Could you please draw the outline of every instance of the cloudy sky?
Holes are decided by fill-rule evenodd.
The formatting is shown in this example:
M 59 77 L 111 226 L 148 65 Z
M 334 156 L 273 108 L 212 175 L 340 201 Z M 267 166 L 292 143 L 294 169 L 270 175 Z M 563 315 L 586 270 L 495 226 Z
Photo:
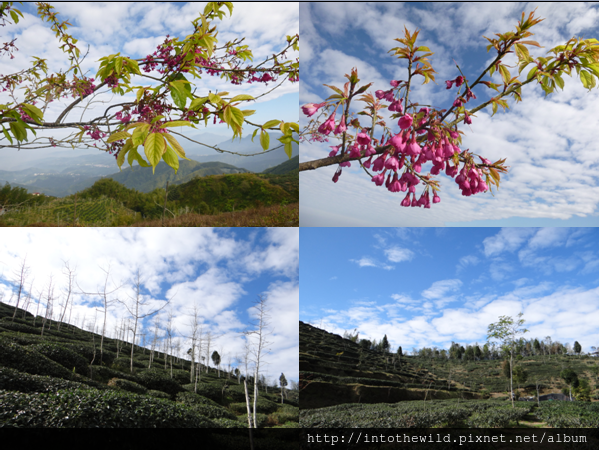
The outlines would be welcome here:
M 432 205 L 432 209 L 400 207 L 402 195 L 374 185 L 355 162 L 352 168 L 345 168 L 336 185 L 331 181 L 337 165 L 300 173 L 301 192 L 302 226 L 597 226 L 599 222 L 599 147 L 595 136 L 599 125 L 599 89 L 585 90 L 574 72 L 574 78 L 564 77 L 566 87 L 546 98 L 540 87 L 531 83 L 523 88 L 523 102 L 508 101 L 510 108 L 506 114 L 501 111 L 491 118 L 491 108 L 477 112 L 470 126 L 459 126 L 466 133 L 462 146 L 493 161 L 505 158 L 510 170 L 495 195 L 485 193 L 463 198 L 455 182 L 444 174 L 438 177 L 441 183 L 441 203 Z M 332 92 L 322 84 L 342 86 L 345 74 L 356 66 L 363 84 L 374 82 L 370 91 L 387 90 L 391 79 L 407 80 L 406 60 L 399 60 L 387 52 L 399 44 L 393 39 L 403 37 L 404 24 L 411 32 L 420 29 L 417 44 L 427 46 L 435 53 L 430 59 L 436 72 L 437 84 L 415 85 L 409 99 L 443 109 L 452 105 L 455 90 L 447 91 L 444 81 L 457 78 L 456 62 L 469 80 L 474 80 L 497 54 L 486 52 L 487 41 L 483 37 L 514 30 L 523 12 L 529 13 L 537 7 L 536 16 L 546 20 L 532 28 L 533 38 L 546 48 L 529 47 L 533 56 L 544 56 L 547 51 L 573 37 L 599 38 L 599 5 L 593 2 L 505 3 L 408 3 L 396 2 L 386 3 L 354 2 L 340 7 L 336 3 L 312 2 L 300 4 L 303 74 L 300 89 L 300 104 L 323 102 Z M 302 162 L 326 157 L 335 141 L 331 138 L 328 144 L 301 144 L 300 157 Z M 486 86 L 475 87 L 475 106 L 491 97 Z M 503 62 L 512 66 L 516 58 L 512 55 Z M 306 117 L 301 114 L 301 125 L 307 125 Z M 500 77 L 496 73 L 491 81 L 499 83 Z
M 84 55 L 89 45 L 89 52 L 82 65 L 88 76 L 95 77 L 101 57 L 118 53 L 138 60 L 154 52 L 167 36 L 183 39 L 194 31 L 191 21 L 197 18 L 207 2 L 50 2 L 59 14 L 58 21 L 68 20 L 72 25 L 66 31 L 78 40 L 77 45 Z M 286 36 L 298 34 L 299 28 L 298 3 L 266 2 L 235 2 L 232 16 L 227 13 L 223 20 L 213 22 L 218 28 L 218 45 L 243 37 L 254 55 L 254 63 L 258 63 L 283 49 L 286 44 Z M 31 66 L 32 56 L 46 59 L 50 72 L 64 71 L 69 67 L 68 56 L 63 53 L 49 23 L 40 20 L 34 2 L 14 5 L 25 14 L 19 23 L 2 27 L 4 41 L 16 38 L 15 44 L 19 50 L 12 59 L 7 55 L 0 57 L 0 74 L 10 74 Z M 287 82 L 246 109 L 257 110 L 250 120 L 256 124 L 273 119 L 298 122 L 297 108 L 299 84 Z M 227 91 L 234 95 L 245 93 L 255 97 L 273 88 L 276 84 L 257 83 L 234 86 L 219 78 L 204 74 L 202 79 L 191 80 L 198 89 L 196 95 L 206 95 L 210 91 Z M 198 130 L 178 130 L 192 134 L 207 132 L 232 138 L 232 131 L 224 124 L 213 125 L 206 128 L 198 124 Z M 113 104 L 135 100 L 135 91 L 123 97 L 106 94 L 96 98 Z M 68 103 L 52 103 L 46 113 L 47 120 L 54 120 Z M 16 149 L 0 149 L 0 155 L 5 165 L 19 158 Z M 107 105 L 93 104 L 84 114 L 85 119 L 102 115 Z M 146 78 L 132 77 L 132 85 L 152 86 L 156 83 Z M 76 110 L 67 117 L 73 120 L 81 118 L 82 109 Z M 51 149 L 29 151 L 45 157 L 52 153 Z M 0 104 L 10 101 L 5 93 L 0 92 Z M 297 52 L 288 51 L 287 58 L 299 57 Z M 0 146 L 6 143 L 4 136 L 0 135 Z M 149 75 L 160 77 L 157 71 Z M 85 154 L 81 149 L 77 154 Z
M 42 290 L 42 312 L 51 275 L 56 299 L 54 311 L 58 312 L 57 304 L 64 302 L 67 278 L 63 273 L 65 260 L 75 269 L 78 286 L 85 292 L 97 292 L 103 288 L 106 276 L 101 269 L 110 267 L 108 290 L 124 285 L 110 297 L 128 301 L 134 296 L 133 280 L 139 267 L 143 283 L 142 292 L 147 311 L 158 309 L 170 298 L 170 303 L 159 316 L 164 328 L 169 309 L 173 314 L 173 325 L 185 351 L 189 348 L 190 316 L 196 304 L 204 331 L 219 337 L 211 344 L 211 352 L 216 349 L 221 356 L 221 365 L 227 366 L 230 357 L 232 366 L 236 366 L 235 356 L 243 357 L 244 349 L 243 331 L 253 329 L 251 323 L 255 318 L 252 307 L 260 294 L 268 297 L 267 306 L 270 310 L 269 343 L 270 353 L 266 355 L 263 373 L 271 380 L 278 379 L 282 371 L 288 380 L 297 380 L 298 376 L 299 236 L 298 229 L 270 228 L 231 229 L 183 228 L 172 231 L 164 229 L 79 229 L 75 230 L 55 228 L 30 231 L 23 229 L 5 229 L 0 235 L 0 301 L 14 305 L 12 281 L 20 268 L 24 257 L 30 269 L 26 284 L 27 291 L 31 291 L 34 299 L 29 309 L 34 314 Z M 84 318 L 87 327 L 99 309 L 97 323 L 101 331 L 102 303 L 94 296 L 76 295 L 71 317 L 78 327 Z M 125 306 L 115 303 L 108 310 L 107 330 L 110 336 L 114 337 L 114 328 L 127 313 Z M 147 319 L 142 325 L 148 339 L 153 336 L 154 320 Z
M 482 228 L 302 228 L 300 232 L 302 285 L 300 320 L 339 335 L 357 328 L 361 338 L 381 340 L 386 333 L 394 351 L 401 345 L 404 351 L 431 346 L 448 349 L 453 341 L 463 344 L 485 342 L 489 324 L 497 322 L 500 316 L 516 317 L 522 311 L 528 333 L 523 337 L 544 339 L 547 335 L 563 344 L 579 341 L 586 353 L 593 346 L 599 347 L 599 252 L 597 248 L 599 233 L 596 228 Z

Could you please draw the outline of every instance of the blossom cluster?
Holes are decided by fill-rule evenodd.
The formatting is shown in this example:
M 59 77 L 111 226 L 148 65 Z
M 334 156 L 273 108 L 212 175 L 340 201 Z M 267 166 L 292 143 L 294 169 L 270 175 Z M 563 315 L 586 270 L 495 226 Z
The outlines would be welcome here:
M 404 112 L 403 99 L 398 95 L 401 89 L 402 80 L 391 80 L 391 89 L 385 91 L 379 90 L 374 93 L 377 99 L 389 102 L 388 109 L 396 114 L 400 130 L 397 134 L 390 133 L 385 141 L 383 137 L 378 148 L 385 148 L 384 152 L 375 158 L 377 152 L 373 146 L 372 136 L 364 129 L 356 135 L 354 141 L 349 143 L 343 154 L 348 154 L 352 158 L 368 158 L 364 161 L 360 160 L 362 166 L 376 173 L 370 180 L 378 186 L 384 186 L 391 192 L 405 192 L 406 195 L 400 205 L 405 206 L 430 208 L 429 176 L 419 176 L 424 164 L 431 163 L 430 175 L 437 175 L 443 170 L 448 177 L 454 178 L 464 196 L 468 196 L 488 190 L 482 171 L 472 162 L 472 158 L 465 158 L 468 162 L 460 169 L 458 156 L 463 153 L 459 146 L 459 132 L 443 125 L 433 114 L 430 108 L 425 107 L 411 114 Z M 336 122 L 336 109 L 318 128 L 318 133 L 312 133 L 312 140 L 317 140 L 318 135 L 323 140 L 332 133 L 338 135 L 345 133 L 347 129 L 345 114 Z M 471 99 L 476 98 L 468 87 L 463 96 L 458 95 L 453 104 L 457 114 L 464 113 L 464 123 L 468 124 L 472 121 L 462 106 Z M 328 103 L 324 102 L 319 104 L 310 103 L 302 106 L 302 112 L 310 118 Z M 466 82 L 463 76 L 459 76 L 455 79 L 446 81 L 447 89 L 451 89 L 454 85 L 459 88 Z M 352 164 L 348 161 L 340 163 L 333 177 L 333 182 L 337 182 L 342 172 L 342 167 L 348 167 Z M 337 157 L 342 145 L 332 146 L 328 157 Z M 416 193 L 416 186 L 425 181 L 426 187 L 418 199 Z M 434 187 L 433 203 L 441 202 Z M 486 165 L 491 163 L 481 158 Z M 417 136 L 426 134 L 424 139 Z
M 142 64 L 144 65 L 143 70 L 148 73 L 155 69 L 162 74 L 180 72 L 189 72 L 191 68 L 189 61 L 185 62 L 188 52 L 177 54 L 173 44 L 176 39 L 174 38 L 169 39 L 169 35 L 167 35 L 164 43 L 158 46 L 156 51 L 144 58 Z M 266 83 L 272 81 L 276 81 L 276 71 L 260 73 L 256 71 L 250 70 L 245 78 L 238 64 L 231 67 L 226 67 L 218 62 L 216 58 L 206 59 L 199 55 L 203 52 L 200 48 L 195 48 L 194 53 L 198 55 L 194 59 L 194 63 L 203 67 L 198 69 L 198 73 L 203 73 L 203 71 L 212 76 L 218 76 L 222 74 L 224 70 L 231 71 L 231 83 L 235 85 L 240 85 L 245 80 L 249 84 L 256 82 L 261 82 Z M 237 52 L 231 49 L 226 53 L 231 56 L 235 56 Z M 235 70 L 241 71 L 235 74 Z

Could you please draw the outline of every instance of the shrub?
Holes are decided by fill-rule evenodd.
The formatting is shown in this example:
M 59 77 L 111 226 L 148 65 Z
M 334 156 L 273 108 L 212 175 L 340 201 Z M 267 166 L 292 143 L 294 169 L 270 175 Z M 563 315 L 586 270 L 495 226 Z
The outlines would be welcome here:
M 155 390 L 148 390 L 146 395 L 152 396 L 152 397 L 170 400 L 171 398 L 172 397 L 168 394 L 164 392 Z
M 98 366 L 94 365 L 89 367 L 94 380 L 106 383 L 113 378 L 119 378 L 124 379 L 135 382 L 140 382 L 136 376 L 126 372 L 121 372 L 102 366 Z
M 148 389 L 141 385 L 137 383 L 127 380 L 116 378 L 112 378 L 107 384 L 112 387 L 139 394 L 147 394 Z
M 220 404 L 222 401 L 222 392 L 220 387 L 214 384 L 210 383 L 205 383 L 197 382 L 197 390 L 195 390 L 197 394 L 215 401 Z M 191 384 L 184 385 L 184 389 L 189 391 L 194 392 L 194 388 L 195 384 L 191 382 Z
M 0 337 L 0 365 L 13 368 L 19 371 L 37 375 L 46 375 L 71 380 L 74 374 L 59 364 L 30 348 L 22 346 Z
M 257 413 L 256 415 L 257 427 L 260 428 L 264 427 L 268 422 L 268 415 L 264 414 Z M 247 414 L 243 414 L 245 415 L 238 416 L 237 419 L 241 422 L 245 424 L 246 424 L 248 423 L 248 419 Z M 252 422 L 253 420 L 253 414 L 252 416 Z
M 197 428 L 214 427 L 219 426 L 182 405 L 173 404 L 167 401 L 146 396 L 139 396 L 131 393 L 114 391 L 100 391 L 92 388 L 91 390 L 60 390 L 55 393 L 29 394 L 14 392 L 0 392 L 0 422 L 6 427 L 41 427 L 88 428 L 92 427 L 153 428 Z
M 176 396 L 176 401 L 188 405 L 204 405 L 218 407 L 222 407 L 218 403 L 212 400 L 189 391 L 185 391 L 183 392 L 179 392 Z
M 280 425 L 284 424 L 288 422 L 299 422 L 299 408 L 292 408 L 295 410 L 286 410 L 278 411 L 268 415 L 268 422 L 270 426 Z
M 28 347 L 40 353 L 58 363 L 67 369 L 72 371 L 73 367 L 77 373 L 87 376 L 89 376 L 88 363 L 84 357 L 73 351 L 59 344 L 47 342 L 33 345 Z
M 13 391 L 17 391 L 25 393 L 38 392 L 55 392 L 61 389 L 88 389 L 87 385 L 79 382 L 66 380 L 47 376 L 33 375 L 27 373 L 23 373 L 11 368 L 0 366 L 0 390 Z
M 247 428 L 247 421 L 244 423 L 242 423 L 236 419 L 235 420 L 224 418 L 214 418 L 216 419 L 212 419 L 212 422 L 219 425 L 224 428 Z
M 268 414 L 273 412 L 277 410 L 278 406 L 277 404 L 269 400 L 258 397 L 256 407 L 258 413 L 263 413 Z M 247 409 L 246 402 L 241 402 L 237 403 L 231 403 L 228 407 L 233 411 L 240 414 L 247 413 Z M 254 399 L 250 398 L 250 408 L 253 408 L 253 400 Z
M 174 399 L 177 393 L 184 390 L 181 385 L 156 369 L 148 369 L 137 375 L 138 382 L 149 389 L 162 391 L 168 393 Z

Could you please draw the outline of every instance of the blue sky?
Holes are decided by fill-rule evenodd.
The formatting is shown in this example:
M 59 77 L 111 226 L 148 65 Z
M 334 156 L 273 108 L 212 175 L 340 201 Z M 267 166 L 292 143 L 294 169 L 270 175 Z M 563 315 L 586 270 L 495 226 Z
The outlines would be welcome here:
M 89 53 L 82 65 L 88 76 L 95 77 L 101 57 L 116 53 L 138 59 L 154 52 L 167 36 L 183 39 L 193 32 L 192 22 L 204 9 L 206 2 L 51 2 L 60 21 L 67 20 L 72 24 L 66 32 L 79 40 L 76 44 L 84 54 L 89 46 Z M 218 31 L 218 46 L 245 36 L 245 42 L 253 52 L 255 65 L 285 48 L 287 35 L 296 35 L 299 31 L 298 2 L 235 2 L 232 17 L 228 11 L 222 21 L 215 21 Z M 33 56 L 46 59 L 50 73 L 64 71 L 69 67 L 68 58 L 60 49 L 60 44 L 49 24 L 39 18 L 35 4 L 31 2 L 14 5 L 25 14 L 18 24 L 2 27 L 4 40 L 16 38 L 15 44 L 19 49 L 11 60 L 9 56 L 0 57 L 0 74 L 11 74 L 30 66 Z M 297 122 L 299 83 L 287 82 L 271 93 L 257 100 L 250 109 L 257 110 L 250 120 L 255 123 L 262 123 L 274 119 Z M 192 81 L 198 89 L 196 94 L 227 91 L 234 95 L 244 93 L 256 97 L 273 88 L 275 84 L 254 83 L 235 86 L 219 78 L 204 74 L 202 78 Z M 83 115 L 86 119 L 102 115 L 107 106 L 96 102 L 85 111 L 76 108 L 67 118 L 74 121 Z M 199 131 L 222 135 L 225 140 L 233 134 L 224 123 L 213 125 L 211 121 L 207 128 L 198 125 L 198 130 L 176 130 L 197 135 Z M 135 101 L 135 91 L 122 97 L 109 94 L 100 95 L 97 99 L 112 104 Z M 46 113 L 46 120 L 54 120 L 68 103 L 51 103 Z M 2 149 L 0 156 L 5 163 L 18 159 L 17 149 Z M 152 86 L 156 83 L 146 78 L 132 77 L 132 85 Z M 27 150 L 42 157 L 53 154 L 52 148 L 40 150 Z M 10 101 L 6 94 L 0 92 L 0 104 Z M 287 58 L 295 58 L 300 55 L 292 50 L 287 53 Z M 78 150 L 76 154 L 93 153 L 95 150 Z M 248 127 L 243 136 L 254 131 Z M 63 132 L 55 135 L 62 137 L 67 135 Z
M 338 166 L 301 172 L 301 226 L 599 226 L 599 149 L 595 133 L 599 125 L 599 89 L 585 90 L 575 74 L 573 78 L 565 76 L 565 88 L 546 98 L 539 86 L 531 84 L 522 88 L 523 102 L 508 101 L 510 108 L 506 114 L 500 111 L 492 117 L 490 108 L 477 112 L 470 126 L 459 126 L 466 133 L 461 146 L 494 161 L 504 158 L 511 171 L 503 177 L 499 191 L 463 198 L 455 182 L 444 174 L 437 177 L 441 184 L 441 203 L 432 205 L 431 209 L 400 207 L 403 195 L 375 186 L 356 163 L 345 169 L 335 185 L 331 180 Z M 370 91 L 387 90 L 391 79 L 407 80 L 407 65 L 387 52 L 399 44 L 393 39 L 402 37 L 404 24 L 411 32 L 420 29 L 417 44 L 429 47 L 435 54 L 429 58 L 436 72 L 437 85 L 416 83 L 409 98 L 440 109 L 450 107 L 456 90 L 447 90 L 444 81 L 457 78 L 456 62 L 469 80 L 474 80 L 497 54 L 485 52 L 488 42 L 483 37 L 514 30 L 523 12 L 529 13 L 537 8 L 535 16 L 546 19 L 532 28 L 533 38 L 546 48 L 530 47 L 532 56 L 544 56 L 547 51 L 575 36 L 587 38 L 599 38 L 599 5 L 591 2 L 540 2 L 434 3 L 430 2 L 350 3 L 341 8 L 336 3 L 310 2 L 300 4 L 303 74 L 300 90 L 300 105 L 323 102 L 332 93 L 323 84 L 342 86 L 345 81 L 344 75 L 356 66 L 363 85 L 373 81 Z M 329 143 L 300 144 L 300 162 L 326 157 L 337 140 L 331 138 Z M 490 98 L 488 89 L 481 85 L 475 88 L 475 106 Z M 511 67 L 516 60 L 513 55 L 503 61 Z M 300 113 L 300 127 L 308 124 L 307 118 Z M 499 77 L 496 73 L 491 80 L 498 83 Z
M 101 269 L 111 266 L 108 292 L 120 285 L 124 286 L 108 298 L 128 301 L 136 296 L 132 282 L 137 268 L 141 268 L 142 292 L 147 312 L 163 307 L 167 298 L 172 300 L 159 316 L 164 330 L 169 308 L 173 313 L 173 324 L 183 352 L 190 348 L 190 314 L 196 304 L 204 333 L 211 332 L 214 337 L 210 352 L 217 350 L 221 356 L 221 366 L 237 366 L 236 357 L 244 358 L 244 339 L 241 332 L 253 328 L 249 323 L 255 319 L 252 306 L 260 294 L 268 296 L 267 306 L 270 310 L 269 343 L 263 373 L 272 381 L 283 372 L 289 381 L 298 379 L 299 235 L 298 229 L 273 228 L 265 229 L 181 228 L 174 231 L 163 229 L 39 229 L 33 232 L 25 229 L 6 229 L 0 236 L 0 301 L 15 305 L 15 285 L 10 283 L 20 269 L 24 256 L 30 269 L 26 284 L 27 291 L 34 295 L 29 311 L 35 314 L 40 291 L 42 299 L 41 315 L 45 315 L 45 297 L 51 275 L 55 288 L 55 314 L 61 309 L 56 306 L 64 301 L 67 278 L 63 273 L 65 260 L 76 270 L 78 285 L 83 292 L 96 292 L 104 286 L 105 274 Z M 86 330 L 99 308 L 97 323 L 101 332 L 103 309 L 98 297 L 76 294 L 71 319 L 79 327 L 84 320 Z M 114 337 L 114 328 L 128 314 L 124 306 L 114 303 L 108 310 L 107 330 L 110 337 Z M 143 321 L 141 331 L 153 336 L 154 318 Z
M 594 228 L 304 228 L 300 229 L 302 287 L 299 320 L 340 335 L 357 328 L 361 338 L 380 340 L 386 334 L 395 351 L 400 344 L 404 351 L 435 346 L 448 349 L 452 341 L 463 344 L 485 342 L 488 325 L 497 321 L 501 315 L 516 318 L 521 311 L 529 332 L 523 337 L 543 339 L 547 336 L 564 344 L 578 341 L 587 353 L 592 345 L 599 347 L 599 253 L 598 249 L 599 231 Z

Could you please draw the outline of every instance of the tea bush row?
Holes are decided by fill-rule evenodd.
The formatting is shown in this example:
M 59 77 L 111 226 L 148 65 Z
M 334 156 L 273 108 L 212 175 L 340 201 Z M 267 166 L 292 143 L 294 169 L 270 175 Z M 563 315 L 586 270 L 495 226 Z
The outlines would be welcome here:
M 90 390 L 60 390 L 54 393 L 29 394 L 7 391 L 0 392 L 0 427 L 45 427 L 86 428 L 90 427 L 133 428 L 182 428 L 218 427 L 215 423 L 182 405 L 146 396 L 141 396 L 126 392 Z

